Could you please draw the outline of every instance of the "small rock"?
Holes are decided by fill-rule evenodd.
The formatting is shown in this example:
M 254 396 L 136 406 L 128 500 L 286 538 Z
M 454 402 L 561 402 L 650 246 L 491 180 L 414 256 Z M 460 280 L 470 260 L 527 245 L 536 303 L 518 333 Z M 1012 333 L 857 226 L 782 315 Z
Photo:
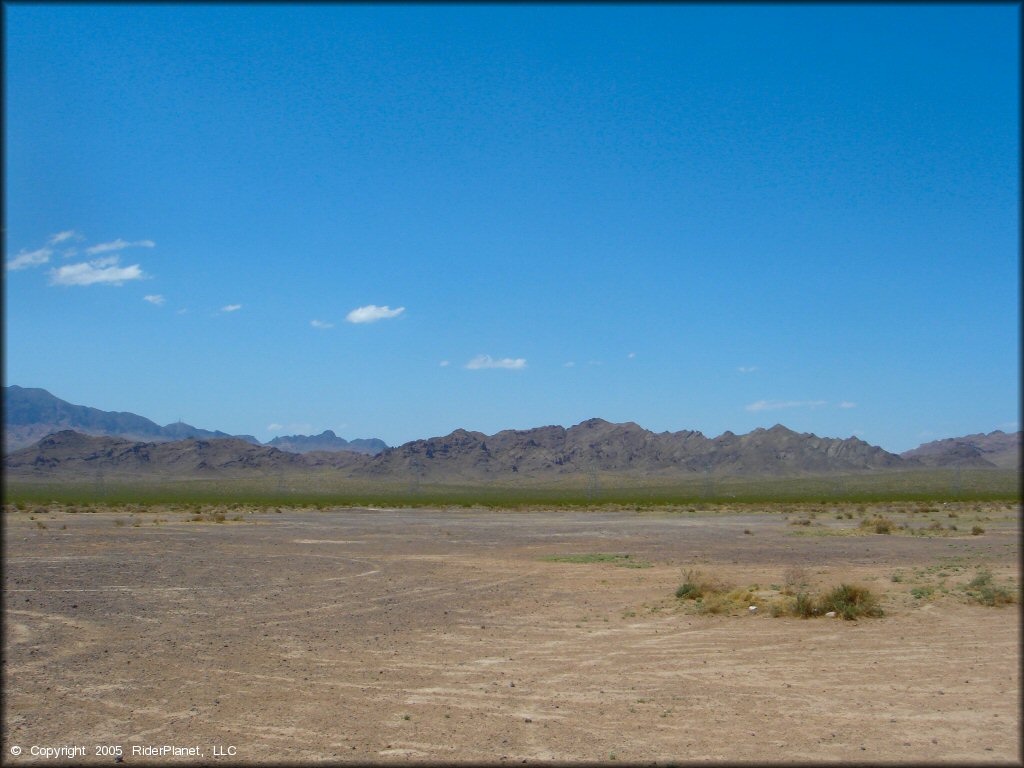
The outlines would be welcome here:
M 526 723 L 532 723 L 532 719 L 530 718 L 526 718 L 524 719 Z
M 836 613 L 835 611 L 830 611 L 826 613 L 825 612 L 825 617 L 830 618 L 835 618 L 837 614 Z
M 753 614 L 757 612 L 757 606 L 753 605 L 749 606 L 748 610 L 750 614 Z

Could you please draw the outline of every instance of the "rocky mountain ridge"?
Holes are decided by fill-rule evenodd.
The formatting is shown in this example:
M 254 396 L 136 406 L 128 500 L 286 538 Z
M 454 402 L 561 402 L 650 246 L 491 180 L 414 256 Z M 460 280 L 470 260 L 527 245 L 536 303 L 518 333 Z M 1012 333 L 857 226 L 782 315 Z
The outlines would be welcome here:
M 232 435 L 216 430 L 206 430 L 181 422 L 161 426 L 151 420 L 133 413 L 107 411 L 69 403 L 40 388 L 27 388 L 11 385 L 4 387 L 4 450 L 8 452 L 31 446 L 46 436 L 69 429 L 87 435 L 116 437 L 132 441 L 167 442 L 188 439 L 218 439 L 233 438 L 258 446 L 263 444 L 252 435 Z M 299 435 L 271 440 L 267 445 L 295 453 L 314 451 L 350 451 L 373 454 L 388 446 L 376 438 L 347 441 L 328 430 L 320 435 L 310 437 Z
M 571 428 L 550 426 L 527 430 L 506 430 L 491 436 L 459 429 L 446 436 L 414 441 L 371 455 L 345 451 L 296 454 L 235 439 L 194 439 L 157 443 L 61 431 L 4 458 L 5 471 L 17 475 L 61 477 L 100 471 L 115 474 L 148 475 L 206 475 L 212 473 L 276 473 L 294 470 L 329 469 L 347 477 L 387 481 L 421 479 L 437 483 L 558 479 L 563 476 L 594 473 L 663 478 L 709 475 L 787 476 L 805 474 L 886 470 L 922 466 L 916 459 L 904 459 L 855 438 L 836 439 L 795 432 L 780 425 L 742 435 L 727 432 L 713 439 L 693 431 L 652 433 L 633 423 L 615 424 L 593 418 Z
M 326 430 L 319 435 L 308 436 L 302 435 L 280 436 L 268 441 L 266 445 L 294 453 L 307 453 L 315 451 L 349 451 L 374 455 L 380 453 L 388 447 L 382 440 L 375 438 L 366 439 L 358 438 L 350 441 L 337 436 L 332 430 Z
M 961 466 L 966 467 L 986 467 L 1017 468 L 1021 466 L 1020 457 L 1021 432 L 1006 433 L 1001 430 L 996 430 L 987 434 L 981 433 L 933 441 L 899 454 L 906 459 L 916 459 L 926 466 L 943 467 Z
M 915 466 L 916 462 L 906 460 L 853 437 L 843 440 L 796 433 L 780 425 L 739 436 L 729 432 L 711 439 L 696 431 L 654 433 L 634 423 L 614 424 L 601 419 L 590 419 L 570 428 L 548 426 L 525 430 L 507 430 L 491 435 L 459 429 L 446 436 L 414 441 L 384 451 L 372 461 L 355 468 L 354 474 L 369 476 L 417 476 L 433 479 L 449 477 L 469 480 L 518 475 L 534 477 L 589 472 L 613 472 L 646 475 L 693 474 L 706 472 L 752 475 L 847 471 Z

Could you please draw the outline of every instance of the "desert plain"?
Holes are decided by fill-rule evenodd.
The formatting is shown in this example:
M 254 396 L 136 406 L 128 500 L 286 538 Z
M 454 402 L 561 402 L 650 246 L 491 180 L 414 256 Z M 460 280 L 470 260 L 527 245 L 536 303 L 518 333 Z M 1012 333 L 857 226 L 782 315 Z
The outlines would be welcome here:
M 3 752 L 5 764 L 56 763 L 30 748 L 83 746 L 86 753 L 62 762 L 113 764 L 110 747 L 121 747 L 124 764 L 391 763 L 684 763 L 711 761 L 847 763 L 1020 763 L 1019 507 L 1013 502 L 714 504 L 632 509 L 314 508 L 178 505 L 7 505 L 4 514 L 4 589 Z M 876 596 L 883 615 L 852 619 L 791 615 L 796 593 L 824 593 L 839 584 L 858 584 Z M 677 589 L 697 574 L 721 586 L 723 600 L 677 598 Z M 140 748 L 197 748 L 194 755 L 140 754 Z M 877 533 L 876 519 L 892 522 L 888 533 Z

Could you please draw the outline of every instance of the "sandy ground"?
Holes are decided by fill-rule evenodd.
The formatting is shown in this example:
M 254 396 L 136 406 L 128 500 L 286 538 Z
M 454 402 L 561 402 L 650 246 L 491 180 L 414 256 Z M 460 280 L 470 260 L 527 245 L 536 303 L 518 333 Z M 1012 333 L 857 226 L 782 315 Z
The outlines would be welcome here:
M 955 590 L 915 599 L 908 590 L 915 584 L 955 585 L 987 567 L 1001 583 L 1018 584 L 1019 516 L 989 519 L 981 536 L 816 535 L 847 522 L 831 520 L 804 530 L 787 523 L 783 514 L 638 514 L 630 512 L 487 512 L 431 510 L 312 510 L 253 514 L 225 524 L 190 522 L 184 513 L 137 515 L 125 525 L 125 513 L 5 513 L 3 752 L 5 764 L 60 762 L 31 755 L 31 748 L 85 747 L 73 762 L 114 762 L 95 748 L 120 745 L 126 764 L 235 762 L 503 762 L 568 761 L 680 763 L 713 760 L 772 762 L 1020 762 L 1019 609 L 971 604 Z M 779 585 L 791 565 L 803 565 L 821 586 L 854 580 L 884 594 L 885 617 L 852 621 L 737 615 L 699 615 L 673 596 L 683 569 L 694 566 L 738 585 Z M 651 567 L 546 561 L 545 556 L 596 552 L 625 553 Z M 197 747 L 202 757 L 133 755 L 133 747 Z

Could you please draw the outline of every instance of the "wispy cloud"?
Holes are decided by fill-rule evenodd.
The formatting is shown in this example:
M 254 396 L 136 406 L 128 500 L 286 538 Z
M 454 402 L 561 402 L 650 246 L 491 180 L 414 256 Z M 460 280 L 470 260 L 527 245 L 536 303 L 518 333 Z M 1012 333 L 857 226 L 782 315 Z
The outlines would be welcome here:
M 69 230 L 52 234 L 48 240 L 48 244 L 55 245 L 70 240 L 82 240 L 83 236 L 74 230 Z
M 627 358 L 630 359 L 635 359 L 636 355 L 636 353 L 635 352 L 631 352 L 627 354 Z
M 494 359 L 488 355 L 482 354 L 477 356 L 468 362 L 465 367 L 470 370 L 489 369 L 521 369 L 526 367 L 527 361 L 522 358 L 512 358 Z
M 111 256 L 80 263 L 67 265 L 50 271 L 50 285 L 79 286 L 84 286 L 96 284 L 105 284 L 119 285 L 126 281 L 141 279 L 145 277 L 138 264 L 123 267 L 119 265 L 119 257 Z
M 857 403 L 849 401 L 843 401 L 838 404 L 838 408 L 845 409 L 851 409 L 856 407 Z
M 283 429 L 283 424 L 273 423 L 267 426 L 267 431 L 273 432 L 275 431 L 279 431 Z
M 379 307 L 373 304 L 357 308 L 348 313 L 345 319 L 347 322 L 359 324 L 375 322 L 384 319 L 389 319 L 399 316 L 406 308 L 400 307 L 391 310 L 388 306 L 383 306 Z
M 737 369 L 738 372 L 745 374 L 754 372 L 758 370 L 758 366 L 739 366 Z
M 441 360 L 439 364 L 440 367 L 447 367 L 451 364 L 449 360 Z
M 221 308 L 221 312 L 234 312 L 240 310 L 243 306 L 240 304 L 229 304 Z
M 564 367 L 568 368 L 575 367 L 576 364 L 575 361 L 568 361 L 563 364 L 563 368 Z
M 749 411 L 754 412 L 794 408 L 816 408 L 826 405 L 826 401 L 821 400 L 785 401 L 776 401 L 760 400 L 745 406 L 745 409 Z
M 48 248 L 43 248 L 29 252 L 22 251 L 16 256 L 9 260 L 6 265 L 8 270 L 16 271 L 30 267 L 38 266 L 47 262 L 52 254 L 52 250 Z
M 315 319 L 310 322 L 310 324 L 313 328 L 320 329 L 326 329 L 333 328 L 335 324 Z
M 165 297 L 156 293 L 155 295 L 147 295 L 143 297 L 144 300 L 152 304 L 159 306 L 165 303 Z
M 99 244 L 86 248 L 86 252 L 92 255 L 102 253 L 122 250 L 131 247 L 142 247 L 151 248 L 155 247 L 155 243 L 151 240 L 142 240 L 130 242 L 119 238 L 113 241 Z

